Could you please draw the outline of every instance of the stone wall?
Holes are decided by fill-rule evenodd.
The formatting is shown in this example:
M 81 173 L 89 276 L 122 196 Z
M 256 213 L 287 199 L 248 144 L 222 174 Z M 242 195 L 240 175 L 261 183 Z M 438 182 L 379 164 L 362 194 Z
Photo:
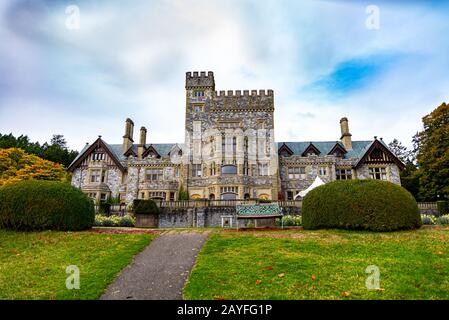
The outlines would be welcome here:
M 233 216 L 233 223 L 232 227 L 236 227 L 236 221 L 235 217 L 236 213 L 235 207 L 204 207 L 200 208 L 161 208 L 159 219 L 159 228 L 171 228 L 212 227 L 222 227 L 222 216 L 228 217 Z M 284 215 L 300 215 L 302 210 L 298 207 L 285 207 L 282 208 Z M 241 228 L 248 223 L 252 223 L 254 221 L 243 221 L 239 224 Z M 263 222 L 261 223 L 257 225 L 262 226 Z

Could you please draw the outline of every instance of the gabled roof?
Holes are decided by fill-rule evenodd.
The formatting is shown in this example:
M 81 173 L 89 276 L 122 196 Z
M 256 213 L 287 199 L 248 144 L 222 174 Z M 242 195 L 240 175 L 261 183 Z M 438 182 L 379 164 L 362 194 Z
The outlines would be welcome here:
M 145 152 L 142 154 L 142 158 L 144 158 L 151 154 L 151 153 L 155 154 L 157 158 L 160 158 L 161 156 L 154 146 L 152 145 L 150 145 L 150 146 L 146 148 Z
M 343 155 L 348 153 L 347 152 L 347 151 L 341 142 L 337 141 L 339 142 L 336 142 L 335 146 L 328 152 L 328 155 L 333 155 L 338 149 Z
M 308 142 L 282 142 L 278 143 L 279 150 L 284 144 L 294 153 L 292 154 L 301 156 L 310 144 L 311 143 L 318 149 L 321 151 L 321 154 L 329 154 L 336 144 L 342 144 L 338 141 L 310 141 Z M 352 141 L 352 149 L 346 150 L 347 152 L 345 155 L 346 158 L 358 158 L 364 155 L 368 147 L 373 141 Z
M 94 151 L 99 147 L 103 148 L 111 159 L 123 173 L 125 170 L 124 166 L 121 164 L 119 159 L 113 149 L 99 137 L 92 145 L 86 145 L 75 160 L 71 163 L 67 170 L 73 172 L 74 169 L 80 164 Z
M 124 154 L 125 157 L 133 156 L 136 157 L 137 155 L 137 154 L 133 148 L 132 145 Z
M 294 153 L 284 142 L 278 149 L 278 153 L 280 156 L 282 152 L 286 152 L 290 155 L 293 155 Z
M 390 161 L 394 162 L 402 171 L 405 167 L 405 164 L 393 154 L 393 153 L 389 148 L 383 141 L 384 140 L 377 140 L 377 138 L 373 141 L 366 147 L 364 152 L 359 159 L 354 167 L 358 167 L 365 162 L 365 161 L 369 156 L 374 149 L 379 148 L 384 152 L 386 153 Z
M 316 155 L 320 155 L 321 153 L 321 152 L 311 141 L 310 143 L 307 148 L 306 148 L 302 154 L 302 156 L 306 156 L 311 152 L 315 153 Z

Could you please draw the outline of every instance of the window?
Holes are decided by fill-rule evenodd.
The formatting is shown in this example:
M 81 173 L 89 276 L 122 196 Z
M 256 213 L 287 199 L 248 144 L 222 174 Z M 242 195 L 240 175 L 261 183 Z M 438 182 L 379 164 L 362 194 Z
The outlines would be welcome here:
M 259 164 L 258 167 L 258 172 L 259 176 L 268 176 L 268 163 L 263 163 L 265 164 Z
M 220 187 L 221 199 L 224 200 L 233 200 L 237 199 L 238 189 L 238 187 L 236 186 L 226 186 L 224 187 Z
M 94 153 L 92 156 L 92 160 L 97 161 L 101 160 L 105 160 L 105 154 L 103 153 Z
M 166 198 L 166 193 L 164 192 L 150 192 L 149 195 L 150 199 L 152 199 L 165 200 Z
M 387 180 L 387 175 L 385 166 L 381 168 L 369 168 L 369 172 L 370 178 L 378 180 Z
M 96 193 L 88 193 L 87 196 L 93 200 L 95 201 L 96 199 Z
M 202 112 L 203 110 L 203 106 L 201 105 L 194 105 L 194 112 L 197 113 Z
M 305 167 L 289 167 L 288 170 L 288 175 L 289 179 L 305 179 L 306 177 L 306 172 Z
M 247 161 L 245 161 L 243 167 L 243 175 L 244 175 L 248 176 L 250 172 L 249 171 L 249 166 Z
M 235 155 L 237 148 L 237 141 L 236 137 L 233 137 L 233 152 Z
M 215 176 L 216 174 L 216 165 L 214 161 L 211 165 L 210 170 L 210 176 Z
M 320 167 L 319 170 L 319 175 L 321 176 L 325 176 L 327 175 L 327 171 L 326 167 Z
M 220 193 L 238 193 L 238 187 L 236 186 L 223 186 L 225 187 L 220 187 Z
M 248 141 L 248 137 L 246 135 L 244 138 L 244 150 L 245 154 L 248 154 L 249 145 Z
M 107 194 L 103 193 L 101 193 L 100 196 L 100 201 L 106 201 Z
M 170 192 L 170 199 L 169 197 L 170 201 L 175 201 L 175 192 Z
M 221 171 L 222 175 L 233 175 L 237 174 L 237 167 L 234 165 L 223 165 Z
M 103 170 L 101 174 L 101 182 L 104 183 L 106 182 L 106 170 Z
M 90 182 L 95 183 L 99 183 L 101 178 L 101 170 L 92 170 L 91 173 L 90 178 Z
M 180 169 L 181 168 L 177 167 L 175 169 L 175 177 L 179 177 L 180 175 Z
M 350 169 L 337 169 L 336 172 L 336 179 L 339 180 L 348 180 L 352 179 L 352 170 Z
M 293 192 L 291 191 L 287 191 L 287 200 L 293 200 L 294 199 Z
M 222 153 L 223 157 L 225 156 L 226 148 L 226 138 L 225 133 L 222 133 Z
M 192 177 L 200 177 L 202 176 L 201 165 L 202 164 L 192 164 Z
M 147 169 L 146 172 L 146 180 L 151 181 L 159 181 L 163 180 L 163 169 Z
M 196 90 L 196 92 L 195 90 L 193 94 L 194 96 L 195 97 L 203 97 L 205 96 L 205 92 L 201 90 Z
M 214 157 L 215 151 L 215 141 L 213 137 L 210 140 L 210 157 Z

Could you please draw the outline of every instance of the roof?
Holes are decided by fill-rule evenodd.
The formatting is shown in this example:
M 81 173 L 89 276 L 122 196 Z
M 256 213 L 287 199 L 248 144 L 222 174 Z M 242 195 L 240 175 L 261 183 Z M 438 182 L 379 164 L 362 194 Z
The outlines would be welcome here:
M 174 143 L 170 143 L 172 144 L 148 144 L 147 143 L 146 148 L 153 146 L 159 154 L 159 155 L 164 156 L 168 155 L 172 148 L 177 144 Z M 126 158 L 123 153 L 123 145 L 121 144 L 109 144 L 108 146 L 110 149 L 119 160 L 122 161 L 126 160 Z M 137 154 L 138 145 L 133 145 L 132 147 L 134 152 Z
M 307 148 L 311 143 L 320 151 L 322 155 L 327 155 L 337 143 L 341 145 L 344 148 L 340 141 L 303 141 L 299 142 L 278 142 L 278 149 L 285 143 L 292 151 L 296 155 L 302 155 Z M 352 145 L 353 149 L 347 150 L 346 158 L 358 158 L 362 157 L 371 145 L 373 141 L 352 141 Z

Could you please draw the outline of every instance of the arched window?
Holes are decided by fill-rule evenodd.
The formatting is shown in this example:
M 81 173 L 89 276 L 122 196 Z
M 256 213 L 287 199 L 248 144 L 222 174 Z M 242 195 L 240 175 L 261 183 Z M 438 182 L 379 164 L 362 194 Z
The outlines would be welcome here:
M 233 175 L 237 174 L 237 166 L 233 165 L 223 165 L 222 168 L 221 173 L 222 171 L 222 175 Z
M 260 194 L 259 197 L 260 200 L 269 200 L 269 195 L 267 194 Z

